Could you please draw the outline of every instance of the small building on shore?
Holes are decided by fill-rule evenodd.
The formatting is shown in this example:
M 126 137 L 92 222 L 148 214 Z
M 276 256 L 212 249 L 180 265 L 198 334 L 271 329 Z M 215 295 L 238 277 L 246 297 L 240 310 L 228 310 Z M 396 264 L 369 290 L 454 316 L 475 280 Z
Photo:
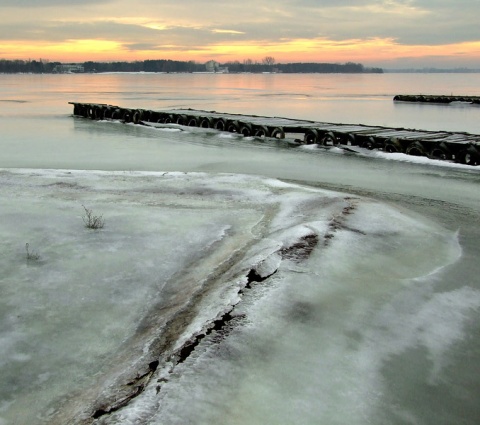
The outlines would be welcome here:
M 56 73 L 83 73 L 85 72 L 84 67 L 83 65 L 79 64 L 61 64 L 54 67 L 53 72 Z
M 221 67 L 219 63 L 213 60 L 209 60 L 205 65 L 206 70 L 207 72 L 216 73 L 228 73 L 228 67 Z

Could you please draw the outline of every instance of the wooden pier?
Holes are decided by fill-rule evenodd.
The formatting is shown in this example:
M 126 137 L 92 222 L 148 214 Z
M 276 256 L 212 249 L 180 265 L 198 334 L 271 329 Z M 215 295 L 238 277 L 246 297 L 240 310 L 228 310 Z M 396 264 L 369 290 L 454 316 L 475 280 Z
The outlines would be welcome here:
M 397 95 L 393 97 L 394 101 L 403 102 L 429 103 L 436 104 L 448 104 L 456 102 L 480 105 L 480 96 L 465 96 L 443 95 Z
M 340 124 L 272 117 L 232 114 L 186 109 L 163 110 L 159 111 L 147 109 L 134 109 L 105 104 L 68 102 L 74 106 L 73 115 L 96 120 L 117 120 L 127 123 L 150 125 L 155 124 L 176 124 L 184 126 L 207 128 L 240 134 L 246 137 L 271 138 L 283 139 L 287 137 L 298 144 L 315 144 L 323 146 L 356 146 L 367 149 L 376 149 L 391 153 L 397 152 L 417 156 L 425 156 L 433 159 L 458 162 L 469 165 L 480 165 L 480 135 L 441 131 L 428 131 L 400 128 L 394 128 L 356 124 Z

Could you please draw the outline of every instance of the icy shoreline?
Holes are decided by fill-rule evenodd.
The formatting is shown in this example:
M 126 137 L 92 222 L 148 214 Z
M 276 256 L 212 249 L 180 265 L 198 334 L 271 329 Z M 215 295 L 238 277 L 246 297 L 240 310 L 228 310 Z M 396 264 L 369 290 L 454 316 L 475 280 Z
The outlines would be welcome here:
M 3 251 L 8 253 L 1 266 L 6 272 L 3 284 L 8 286 L 7 305 L 2 316 L 8 330 L 3 336 L 2 367 L 24 376 L 25 384 L 12 393 L 8 387 L 2 389 L 3 407 L 0 416 L 6 424 L 14 417 L 32 424 L 32 418 L 50 423 L 91 423 L 96 418 L 117 423 L 114 412 L 145 391 L 133 404 L 132 409 L 160 392 L 167 376 L 199 346 L 242 317 L 239 302 L 249 287 L 271 275 L 283 280 L 292 270 L 300 270 L 314 252 L 332 252 L 335 236 L 376 241 L 376 233 L 418 245 L 416 233 L 437 231 L 435 246 L 442 245 L 443 254 L 436 259 L 399 272 L 411 278 L 442 266 L 452 254 L 444 235 L 436 228 L 379 205 L 372 223 L 369 202 L 343 194 L 252 176 L 226 174 L 4 169 L 0 171 L 2 206 Z M 106 227 L 98 232 L 83 228 L 80 215 L 82 203 L 106 215 Z M 26 264 L 21 248 L 26 241 L 39 252 L 42 262 Z M 32 410 L 25 409 L 32 398 L 39 400 Z M 69 335 L 73 351 L 61 340 Z M 357 216 L 357 206 L 368 211 Z M 155 414 L 144 404 L 141 411 Z M 318 273 L 312 266 L 303 273 Z M 406 224 L 417 230 L 401 230 Z M 53 351 L 52 365 L 47 361 Z
M 197 217 L 196 209 L 202 212 L 199 223 L 185 223 L 185 237 L 197 239 L 190 248 L 191 241 L 187 241 L 188 259 L 181 262 L 176 259 L 164 282 L 158 287 L 163 297 L 149 305 L 149 312 L 137 313 L 139 319 L 143 316 L 137 330 L 123 336 L 124 343 L 116 349 L 114 358 L 102 366 L 102 375 L 116 378 L 112 381 L 100 379 L 96 386 L 65 400 L 67 410 L 77 418 L 84 416 L 85 420 L 117 407 L 136 394 L 159 364 L 158 355 L 168 351 L 170 356 L 176 356 L 195 334 L 222 315 L 238 301 L 238 293 L 247 285 L 248 265 L 237 265 L 247 249 L 263 238 L 279 203 L 273 192 L 291 191 L 295 187 L 274 180 L 228 175 L 211 176 L 204 173 L 107 172 L 99 171 L 4 169 L 1 173 L 4 223 L 8 226 L 15 220 L 18 233 L 12 232 L 4 242 L 6 252 L 16 251 L 17 262 L 22 256 L 18 249 L 28 240 L 33 249 L 39 252 L 39 260 L 22 266 L 28 277 L 20 277 L 28 282 L 33 278 L 48 288 L 53 278 L 58 282 L 49 297 L 61 296 L 62 280 L 75 285 L 78 278 L 65 272 L 62 255 L 49 247 L 54 234 L 60 234 L 53 244 L 67 246 L 70 251 L 82 250 L 86 244 L 88 250 L 102 249 L 123 257 L 122 248 L 129 252 L 129 238 L 135 237 L 135 230 L 115 228 L 115 220 L 122 220 L 124 226 L 135 225 L 142 208 L 152 209 L 164 207 Z M 79 217 L 83 203 L 105 214 L 106 228 L 93 232 L 83 228 Z M 194 322 L 192 312 L 183 317 L 179 313 L 212 291 L 215 298 L 204 301 L 204 317 Z M 102 277 L 104 281 L 121 282 L 124 278 L 117 268 L 124 265 L 116 265 Z M 256 262 L 279 248 L 280 241 L 271 241 L 272 246 L 262 247 L 267 253 L 256 253 Z M 134 208 L 130 222 L 124 216 L 113 211 L 124 209 L 126 203 Z M 215 288 L 212 282 L 225 279 L 224 273 L 228 275 L 228 288 Z M 71 226 L 76 218 L 75 231 L 82 235 L 79 240 L 61 225 Z M 13 342 L 5 357 L 20 358 Z M 55 423 L 55 407 L 47 413 L 48 423 Z M 175 232 L 166 242 L 183 245 Z M 94 404 L 99 387 L 104 387 L 107 392 Z M 7 278 L 18 279 L 15 270 L 7 268 Z M 58 211 L 67 210 L 74 216 L 67 218 L 59 217 Z M 200 225 L 210 227 L 208 231 L 195 236 Z M 152 260 L 146 260 L 143 253 L 139 258 L 152 270 Z M 85 405 L 94 406 L 94 411 L 84 413 Z M 74 252 L 74 261 L 81 262 L 81 255 Z M 100 262 L 88 265 L 93 268 L 105 266 Z M 59 424 L 66 421 L 63 413 L 58 416 Z M 51 370 L 42 383 L 41 388 L 49 381 Z M 151 336 L 160 329 L 164 329 L 156 339 Z M 215 218 L 225 221 L 223 225 L 218 222 L 212 225 Z M 121 231 L 124 235 L 118 238 L 112 233 Z M 32 354 L 23 354 L 27 364 Z M 153 243 L 146 235 L 141 242 Z M 14 340 L 18 335 L 12 330 L 10 337 Z M 121 274 L 113 279 L 107 273 Z M 41 297 L 45 294 L 40 291 L 34 297 Z M 217 200 L 224 204 L 219 208 L 216 204 Z M 285 225 L 276 225 L 278 232 Z M 273 199 L 265 203 L 265 196 Z M 151 278 L 151 271 L 143 278 Z M 20 208 L 22 215 L 15 214 Z M 226 213 L 217 213 L 224 208 Z M 288 237 L 296 240 L 295 234 Z M 125 362 L 130 363 L 126 371 Z M 47 204 L 47 211 L 41 210 Z M 44 305 L 36 307 L 45 310 Z

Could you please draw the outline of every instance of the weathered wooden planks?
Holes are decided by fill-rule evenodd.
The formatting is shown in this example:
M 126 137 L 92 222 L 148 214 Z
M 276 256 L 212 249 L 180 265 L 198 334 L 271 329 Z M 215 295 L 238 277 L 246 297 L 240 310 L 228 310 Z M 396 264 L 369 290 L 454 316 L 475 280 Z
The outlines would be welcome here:
M 68 102 L 74 106 L 73 115 L 94 119 L 110 119 L 139 124 L 176 124 L 186 126 L 208 128 L 240 134 L 244 136 L 283 138 L 290 137 L 298 144 L 315 144 L 325 146 L 356 146 L 368 149 L 377 149 L 392 153 L 397 152 L 443 160 L 454 161 L 470 165 L 480 165 L 480 135 L 440 131 L 432 131 L 351 124 L 328 123 L 284 118 L 233 114 L 187 109 L 164 110 L 134 109 L 105 104 Z

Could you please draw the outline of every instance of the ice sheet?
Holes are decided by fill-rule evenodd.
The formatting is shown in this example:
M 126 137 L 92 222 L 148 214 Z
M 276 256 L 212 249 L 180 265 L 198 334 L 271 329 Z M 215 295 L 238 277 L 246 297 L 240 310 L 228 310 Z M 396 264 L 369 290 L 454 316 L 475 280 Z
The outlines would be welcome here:
M 306 235 L 316 233 L 309 223 L 322 222 L 325 232 L 334 210 L 341 211 L 345 204 L 344 196 L 327 191 L 315 190 L 264 178 L 240 175 L 170 172 L 120 172 L 18 169 L 0 171 L 2 254 L 0 261 L 2 293 L 0 316 L 2 321 L 1 350 L 3 384 L 1 388 L 2 421 L 31 423 L 43 416 L 50 423 L 65 423 L 65 413 L 82 418 L 103 403 L 97 400 L 117 396 L 119 383 L 127 381 L 161 355 L 162 350 L 173 352 L 240 301 L 239 291 L 246 285 L 249 270 L 254 269 L 261 278 L 274 272 L 280 263 L 278 252 Z M 94 230 L 85 228 L 83 218 L 85 207 L 104 217 L 105 228 Z
M 434 281 L 444 268 L 458 260 L 461 253 L 456 235 L 416 215 L 360 198 L 326 191 L 292 190 L 286 186 L 279 203 L 283 206 L 270 224 L 273 232 L 253 246 L 238 267 L 245 269 L 266 267 L 260 275 L 272 277 L 243 290 L 230 313 L 231 319 L 226 325 L 203 338 L 185 360 L 178 364 L 168 363 L 158 370 L 143 393 L 125 408 L 97 420 L 98 424 L 260 424 L 321 423 L 338 424 L 351 423 L 366 424 L 385 416 L 384 393 L 386 389 L 383 372 L 392 355 L 400 355 L 423 343 L 437 359 L 431 373 L 435 375 L 448 361 L 449 347 L 462 336 L 462 327 L 478 306 L 479 291 L 466 288 L 455 294 L 434 294 Z M 437 297 L 445 301 L 453 298 L 455 322 L 450 325 L 427 326 L 436 315 Z M 286 247 L 312 233 L 319 238 L 315 249 L 307 256 L 286 255 Z M 398 300 L 420 295 L 411 318 L 408 310 L 396 307 Z M 189 332 L 199 329 L 204 316 L 195 327 L 188 328 Z M 208 311 L 208 301 L 201 310 Z

